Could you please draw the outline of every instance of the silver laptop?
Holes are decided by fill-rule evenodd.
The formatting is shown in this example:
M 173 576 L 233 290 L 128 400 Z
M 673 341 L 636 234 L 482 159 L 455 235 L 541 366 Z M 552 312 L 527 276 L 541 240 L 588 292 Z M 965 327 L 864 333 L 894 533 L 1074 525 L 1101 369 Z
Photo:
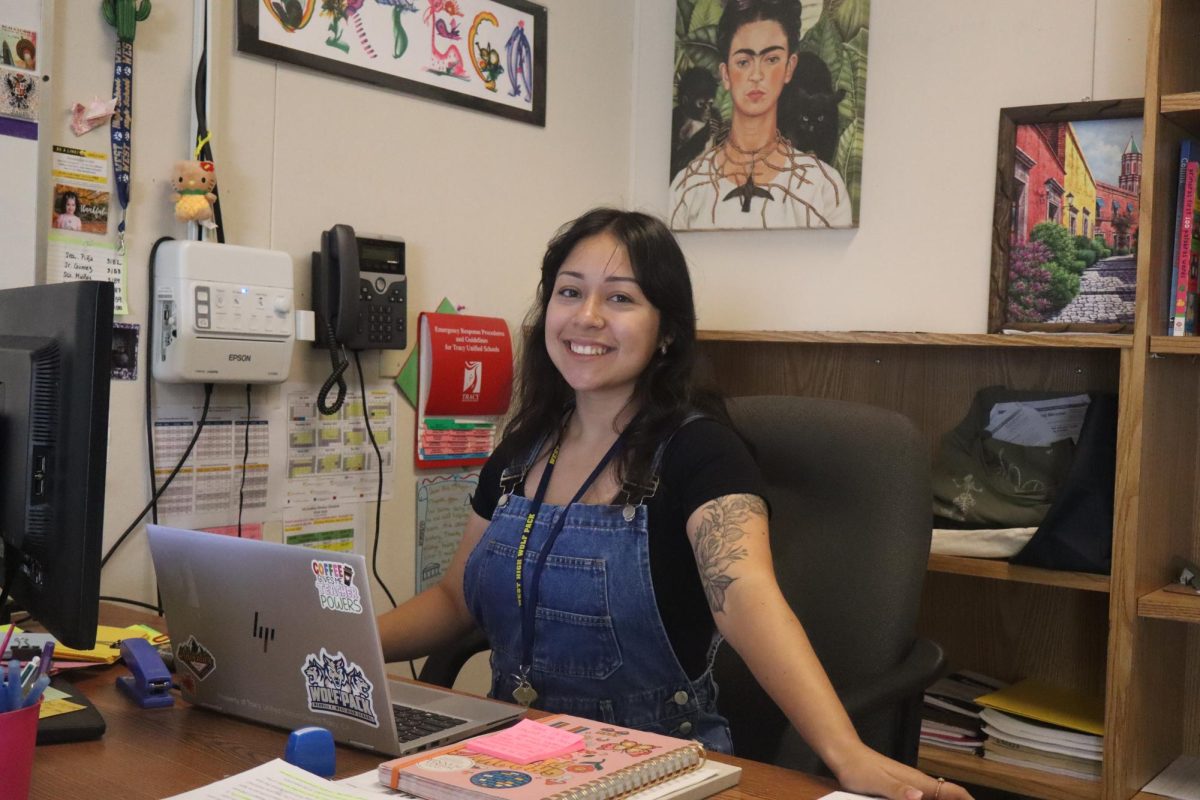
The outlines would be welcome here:
M 148 535 L 169 633 L 175 654 L 177 679 L 185 700 L 225 713 L 290 729 L 316 725 L 329 729 L 337 742 L 390 755 L 401 755 L 448 743 L 516 721 L 524 709 L 506 703 L 387 680 L 372 604 L 365 560 L 362 556 L 148 525 Z

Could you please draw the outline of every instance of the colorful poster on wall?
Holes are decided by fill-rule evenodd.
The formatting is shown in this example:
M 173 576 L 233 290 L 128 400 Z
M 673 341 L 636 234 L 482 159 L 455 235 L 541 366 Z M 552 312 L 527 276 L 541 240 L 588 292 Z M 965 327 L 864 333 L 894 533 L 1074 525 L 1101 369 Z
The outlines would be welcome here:
M 741 0 L 722 4 L 721 0 L 677 0 L 674 90 L 670 151 L 670 225 L 676 230 L 857 227 L 859 219 L 870 0 Z
M 471 512 L 471 498 L 478 485 L 479 473 L 443 474 L 418 478 L 416 485 L 416 519 L 415 592 L 418 593 L 438 582 L 445 573 L 462 537 L 463 530 Z
M 266 0 L 238 0 L 238 50 L 336 75 L 541 126 L 545 125 L 547 9 L 526 0 L 381 0 L 372 3 L 350 0 L 291 0 L 285 3 Z

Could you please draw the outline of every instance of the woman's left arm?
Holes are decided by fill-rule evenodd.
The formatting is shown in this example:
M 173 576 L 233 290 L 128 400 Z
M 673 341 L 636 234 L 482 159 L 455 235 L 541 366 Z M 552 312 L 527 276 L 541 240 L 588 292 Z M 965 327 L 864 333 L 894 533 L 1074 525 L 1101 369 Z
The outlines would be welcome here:
M 881 755 L 862 743 L 838 698 L 803 629 L 778 587 L 771 559 L 767 510 L 763 499 L 753 494 L 730 494 L 704 503 L 689 516 L 687 530 L 703 585 L 717 627 L 750 668 L 756 679 L 847 790 L 901 800 L 967 800 L 971 795 L 955 784 L 939 782 L 915 769 Z

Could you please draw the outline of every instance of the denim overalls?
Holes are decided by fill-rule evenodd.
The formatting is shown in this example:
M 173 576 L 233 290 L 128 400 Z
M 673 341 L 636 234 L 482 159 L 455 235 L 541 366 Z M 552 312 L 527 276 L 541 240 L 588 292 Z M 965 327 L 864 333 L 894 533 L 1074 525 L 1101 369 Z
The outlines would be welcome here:
M 733 751 L 727 722 L 716 710 L 717 691 L 711 666 L 722 637 L 714 633 L 705 671 L 694 681 L 689 679 L 671 647 L 655 601 L 648 555 L 648 516 L 644 500 L 653 495 L 668 440 L 659 445 L 652 463 L 650 487 L 626 482 L 617 498 L 628 502 L 614 505 L 570 505 L 567 519 L 541 571 L 530 682 L 539 695 L 532 705 L 540 709 L 581 716 L 622 726 L 698 740 L 708 749 L 727 753 Z M 521 614 L 516 601 L 515 569 L 518 545 L 531 501 L 514 493 L 542 449 L 544 441 L 504 471 L 501 480 L 503 494 L 483 537 L 471 554 L 465 567 L 464 588 L 466 604 L 492 645 L 492 697 L 511 702 L 522 651 Z M 543 504 L 527 543 L 527 564 L 535 561 L 554 521 L 565 511 L 563 506 Z

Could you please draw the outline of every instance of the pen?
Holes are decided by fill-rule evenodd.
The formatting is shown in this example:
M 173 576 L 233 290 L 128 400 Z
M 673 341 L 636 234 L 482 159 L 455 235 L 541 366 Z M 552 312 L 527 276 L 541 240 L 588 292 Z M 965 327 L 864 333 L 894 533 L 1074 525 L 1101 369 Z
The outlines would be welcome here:
M 40 673 L 40 657 L 35 655 L 30 660 L 22 670 L 21 673 L 20 685 L 23 692 L 28 691 L 34 680 Z
M 50 678 L 46 675 L 42 675 L 34 682 L 29 692 L 25 697 L 23 701 L 22 707 L 25 707 L 36 704 L 49 684 Z
M 41 656 L 41 665 L 40 670 L 42 675 L 49 675 L 52 665 L 52 657 L 54 649 L 54 641 L 48 641 L 44 644 Z
M 4 637 L 3 642 L 0 646 L 0 657 L 2 657 L 3 653 L 7 650 L 9 643 L 15 629 L 15 624 L 9 624 L 8 630 Z
M 21 697 L 21 693 L 19 671 L 19 662 L 15 659 L 8 661 L 6 692 L 8 710 L 15 710 L 20 708 Z

